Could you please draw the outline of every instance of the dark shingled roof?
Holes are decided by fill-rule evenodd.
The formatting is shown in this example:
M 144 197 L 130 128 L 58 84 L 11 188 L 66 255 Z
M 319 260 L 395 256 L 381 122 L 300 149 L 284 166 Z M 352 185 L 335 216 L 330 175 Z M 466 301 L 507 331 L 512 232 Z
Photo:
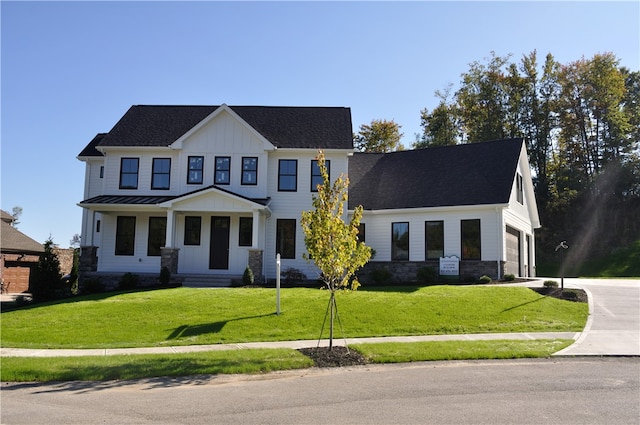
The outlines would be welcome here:
M 278 148 L 353 149 L 351 114 L 349 108 L 339 107 L 279 107 L 257 106 L 228 106 L 251 126 Z M 101 155 L 95 148 L 99 146 L 128 146 L 132 147 L 157 146 L 167 146 L 174 142 L 216 110 L 220 106 L 169 106 L 137 105 L 130 108 L 108 133 L 97 135 L 78 156 L 97 156 Z
M 523 142 L 523 139 L 512 139 L 380 154 L 368 153 L 356 153 L 349 159 L 349 209 L 361 204 L 367 210 L 497 204 L 508 203 Z
M 44 252 L 43 244 L 36 241 L 18 230 L 11 225 L 13 221 L 13 216 L 1 209 L 0 232 L 0 245 L 2 253 L 14 253 L 37 254 Z

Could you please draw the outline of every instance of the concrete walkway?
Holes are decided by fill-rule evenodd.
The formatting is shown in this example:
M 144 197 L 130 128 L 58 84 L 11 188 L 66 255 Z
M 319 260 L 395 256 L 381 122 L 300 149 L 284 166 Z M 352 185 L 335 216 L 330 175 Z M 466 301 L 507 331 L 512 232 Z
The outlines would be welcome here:
M 435 335 L 338 339 L 334 339 L 334 345 L 350 345 L 364 343 L 469 340 L 495 340 L 499 339 L 518 340 L 551 339 L 574 339 L 575 343 L 554 355 L 559 356 L 640 356 L 640 280 L 602 279 L 564 279 L 565 288 L 581 288 L 588 294 L 590 314 L 585 329 L 581 332 L 550 332 L 528 333 Z M 0 357 L 11 357 L 102 356 L 123 354 L 190 353 L 194 352 L 262 348 L 288 348 L 295 349 L 320 346 L 328 346 L 328 340 L 301 340 L 297 341 L 261 342 L 230 344 L 104 349 L 38 349 L 0 348 Z M 542 286 L 543 279 L 534 282 L 516 283 L 509 286 Z

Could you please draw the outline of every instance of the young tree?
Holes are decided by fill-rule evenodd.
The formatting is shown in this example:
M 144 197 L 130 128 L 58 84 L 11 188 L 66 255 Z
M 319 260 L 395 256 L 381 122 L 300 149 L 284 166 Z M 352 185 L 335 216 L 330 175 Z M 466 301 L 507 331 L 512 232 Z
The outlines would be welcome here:
M 23 210 L 22 207 L 18 206 L 14 206 L 12 209 L 12 214 L 13 220 L 11 224 L 14 228 L 17 228 L 20 223 L 20 218 L 22 214 Z
M 335 297 L 336 291 L 341 288 L 350 288 L 355 289 L 360 284 L 355 280 L 349 283 L 356 271 L 368 261 L 371 255 L 371 249 L 358 239 L 358 228 L 362 215 L 362 206 L 355 207 L 350 223 L 344 221 L 344 204 L 347 200 L 348 179 L 342 175 L 331 184 L 326 166 L 324 153 L 320 151 L 317 158 L 320 171 L 324 182 L 319 185 L 317 195 L 313 196 L 313 210 L 302 212 L 301 224 L 305 235 L 305 243 L 308 253 L 303 256 L 308 261 L 313 261 L 321 272 L 321 279 L 330 293 L 330 298 L 328 308 L 330 312 L 330 350 L 333 346 L 333 328 L 334 316 L 337 312 Z
M 401 126 L 392 120 L 375 119 L 369 124 L 365 124 L 361 125 L 358 134 L 354 136 L 354 144 L 357 150 L 364 152 L 376 152 L 380 153 L 396 151 L 404 148 L 400 141 L 403 134 L 400 131 Z
M 54 246 L 52 239 L 50 238 L 44 242 L 44 251 L 41 255 L 36 270 L 36 278 L 32 290 L 33 296 L 36 301 L 50 300 L 60 295 L 59 293 L 64 287 L 61 274 L 59 258 L 53 250 Z

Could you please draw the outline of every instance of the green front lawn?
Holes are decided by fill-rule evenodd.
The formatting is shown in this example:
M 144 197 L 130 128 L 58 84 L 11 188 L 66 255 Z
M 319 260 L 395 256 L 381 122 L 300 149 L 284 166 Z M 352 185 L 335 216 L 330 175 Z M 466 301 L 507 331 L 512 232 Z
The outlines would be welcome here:
M 229 343 L 237 342 L 318 339 L 329 297 L 327 291 L 304 288 L 281 289 L 281 315 L 275 315 L 275 289 L 255 288 L 209 289 L 178 288 L 152 291 L 97 294 L 5 312 L 1 316 L 1 346 L 6 347 L 39 348 L 105 348 Z M 540 295 L 530 289 L 517 287 L 434 286 L 425 288 L 411 287 L 379 288 L 337 293 L 337 300 L 344 337 L 440 334 L 563 331 L 577 332 L 583 329 L 588 313 L 588 304 L 564 301 Z M 336 338 L 342 338 L 340 326 L 336 324 Z

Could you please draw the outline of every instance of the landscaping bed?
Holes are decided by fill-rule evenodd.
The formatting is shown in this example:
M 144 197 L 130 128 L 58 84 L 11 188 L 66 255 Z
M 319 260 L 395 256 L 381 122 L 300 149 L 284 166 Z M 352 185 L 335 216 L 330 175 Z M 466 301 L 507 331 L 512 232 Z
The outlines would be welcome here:
M 580 289 L 569 289 L 551 288 L 543 287 L 541 288 L 530 288 L 534 291 L 542 295 L 551 297 L 563 300 L 586 303 L 588 302 L 588 297 L 585 291 Z

